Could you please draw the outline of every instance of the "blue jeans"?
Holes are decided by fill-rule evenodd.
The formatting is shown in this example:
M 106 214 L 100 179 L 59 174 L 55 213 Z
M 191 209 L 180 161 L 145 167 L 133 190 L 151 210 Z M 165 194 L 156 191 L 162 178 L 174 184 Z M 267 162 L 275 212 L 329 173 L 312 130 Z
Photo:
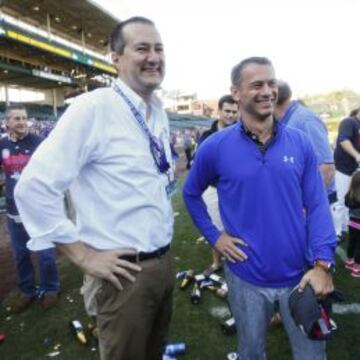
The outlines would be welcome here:
M 26 247 L 29 237 L 22 223 L 18 223 L 7 216 L 7 223 L 14 255 L 16 264 L 18 279 L 18 285 L 23 295 L 30 297 L 37 296 L 46 293 L 55 294 L 59 292 L 60 286 L 58 273 L 55 260 L 55 254 L 54 249 L 48 249 L 36 252 L 39 262 L 39 266 L 40 284 L 39 288 L 36 287 L 34 269 L 31 260 L 31 251 Z
M 325 341 L 313 341 L 307 338 L 295 324 L 291 316 L 288 304 L 288 300 L 292 287 L 274 288 L 265 288 L 256 286 L 242 280 L 226 267 L 226 274 L 229 290 L 229 299 L 231 310 L 236 322 L 238 342 L 238 348 L 239 360 L 266 360 L 266 335 L 269 324 L 275 308 L 275 304 L 279 304 L 279 309 L 283 323 L 291 345 L 294 360 L 326 360 Z

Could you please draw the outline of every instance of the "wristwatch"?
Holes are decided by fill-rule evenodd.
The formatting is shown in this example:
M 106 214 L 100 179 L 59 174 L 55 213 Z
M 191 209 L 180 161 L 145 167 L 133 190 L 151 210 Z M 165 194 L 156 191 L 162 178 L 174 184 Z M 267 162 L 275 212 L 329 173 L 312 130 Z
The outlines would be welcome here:
M 318 267 L 322 269 L 326 272 L 332 275 L 335 273 L 335 267 L 333 263 L 327 261 L 321 260 L 316 260 L 314 263 L 314 267 Z

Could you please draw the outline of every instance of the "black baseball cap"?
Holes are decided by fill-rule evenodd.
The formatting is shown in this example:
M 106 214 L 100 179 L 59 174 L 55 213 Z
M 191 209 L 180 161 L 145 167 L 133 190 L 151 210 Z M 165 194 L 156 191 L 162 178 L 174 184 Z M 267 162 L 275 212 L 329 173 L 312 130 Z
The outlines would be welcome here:
M 333 299 L 335 298 L 331 295 L 323 300 L 318 300 L 313 289 L 310 285 L 308 285 L 300 292 L 298 286 L 294 288 L 289 297 L 289 304 L 290 312 L 296 324 L 309 339 L 314 340 L 330 340 L 337 331 L 337 325 L 330 317 Z

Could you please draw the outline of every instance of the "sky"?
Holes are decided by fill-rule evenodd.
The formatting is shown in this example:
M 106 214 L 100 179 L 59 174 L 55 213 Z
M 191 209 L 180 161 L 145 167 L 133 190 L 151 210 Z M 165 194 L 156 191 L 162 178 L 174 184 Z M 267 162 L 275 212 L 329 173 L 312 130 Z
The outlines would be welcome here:
M 248 56 L 266 56 L 272 61 L 278 78 L 288 81 L 294 92 L 298 97 L 337 90 L 348 89 L 360 92 L 360 59 L 358 55 L 360 0 L 206 0 L 92 0 L 121 20 L 136 15 L 147 16 L 155 22 L 164 42 L 166 55 L 166 76 L 162 87 L 167 90 L 180 89 L 191 93 L 196 92 L 201 99 L 217 98 L 229 91 L 231 67 Z

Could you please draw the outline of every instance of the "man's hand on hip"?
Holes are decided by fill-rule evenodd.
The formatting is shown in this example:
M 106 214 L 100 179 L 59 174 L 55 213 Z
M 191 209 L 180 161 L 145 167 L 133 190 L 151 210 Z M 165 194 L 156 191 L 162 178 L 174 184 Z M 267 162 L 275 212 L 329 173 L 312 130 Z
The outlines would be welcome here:
M 315 293 L 318 298 L 322 298 L 327 296 L 333 292 L 334 290 L 332 275 L 324 270 L 318 267 L 314 267 L 314 268 L 308 271 L 303 277 L 300 282 L 299 287 L 300 292 L 305 288 L 307 284 L 311 285 Z
M 247 255 L 236 245 L 239 244 L 243 246 L 247 246 L 247 244 L 242 240 L 238 238 L 230 236 L 224 231 L 217 240 L 214 246 L 216 250 L 220 252 L 227 260 L 233 263 L 237 261 L 243 261 L 247 259 Z
M 78 266 L 86 273 L 99 278 L 108 280 L 119 290 L 123 290 L 119 277 L 124 278 L 129 281 L 134 282 L 135 278 L 129 271 L 137 272 L 141 271 L 141 267 L 123 259 L 120 257 L 128 256 L 132 256 L 136 255 L 136 251 L 133 249 L 113 250 L 107 251 L 98 251 L 85 245 L 84 243 L 79 241 L 69 244 L 57 244 L 57 247 L 63 252 Z
M 102 251 L 100 252 L 89 248 L 88 251 L 81 264 L 78 265 L 88 274 L 110 281 L 118 290 L 122 290 L 123 287 L 118 277 L 123 277 L 131 282 L 135 282 L 135 277 L 128 270 L 137 272 L 141 271 L 141 267 L 135 264 L 120 258 L 123 256 L 135 256 L 137 251 L 131 250 L 122 250 Z

